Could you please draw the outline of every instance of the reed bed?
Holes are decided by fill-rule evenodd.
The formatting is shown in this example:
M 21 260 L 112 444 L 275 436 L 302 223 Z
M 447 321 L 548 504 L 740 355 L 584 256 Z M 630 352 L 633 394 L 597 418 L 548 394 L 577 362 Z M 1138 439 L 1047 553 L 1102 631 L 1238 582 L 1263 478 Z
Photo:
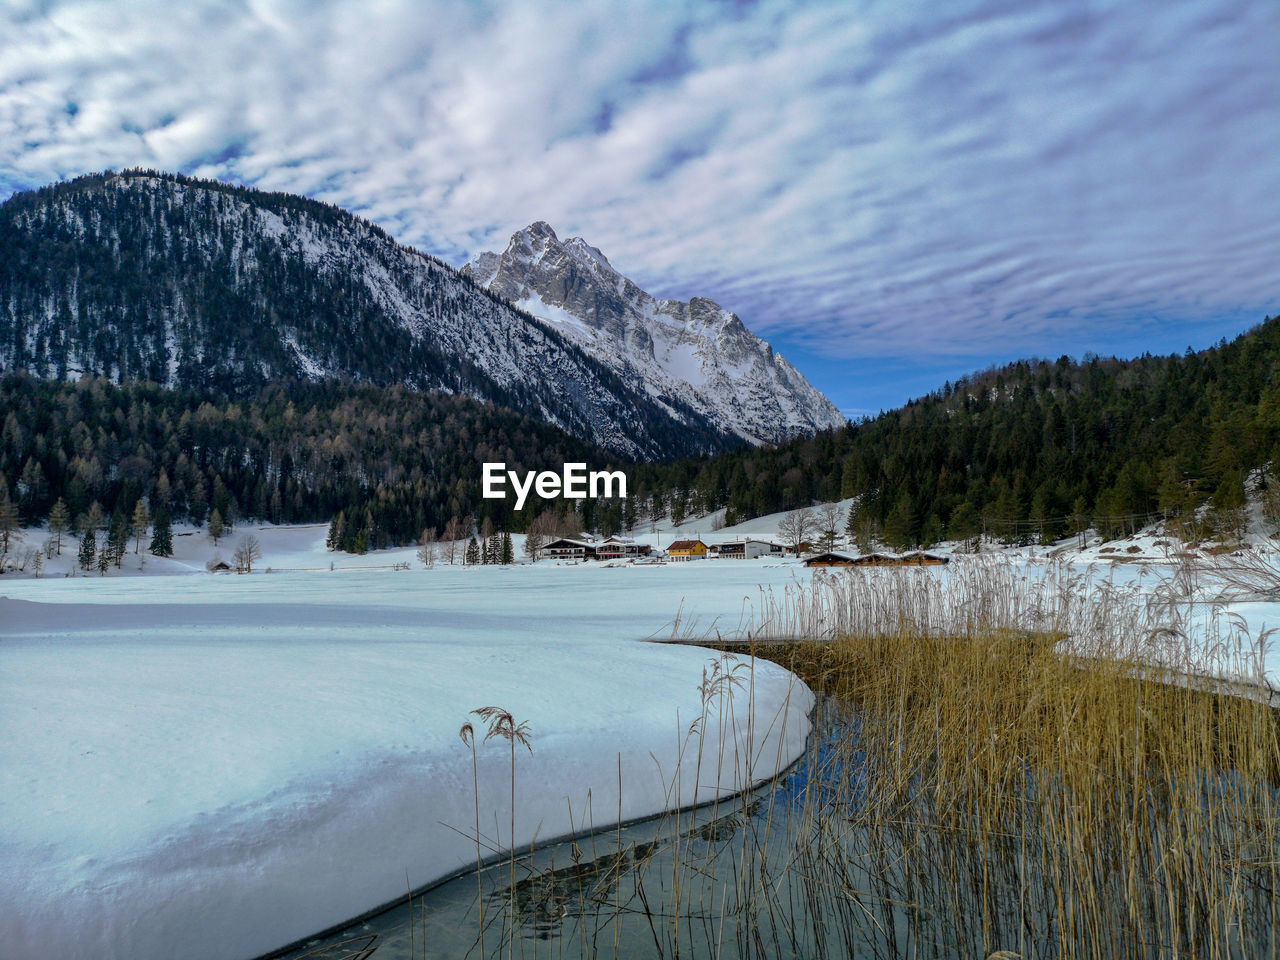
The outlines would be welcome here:
M 1120 586 L 1055 566 L 1032 568 L 977 560 L 945 569 L 883 569 L 816 576 L 811 584 L 762 595 L 740 636 L 696 638 L 721 650 L 704 675 L 702 727 L 731 721 L 735 694 L 751 684 L 749 655 L 767 657 L 793 670 L 819 694 L 811 744 L 803 759 L 775 783 L 753 793 L 525 854 L 486 872 L 462 921 L 489 930 L 464 955 L 541 957 L 1080 958 L 1247 960 L 1280 956 L 1280 723 L 1262 699 L 1226 695 L 1207 679 L 1219 673 L 1247 679 L 1263 660 L 1266 636 L 1242 645 L 1228 614 L 1200 603 L 1190 580 Z M 699 776 L 700 754 L 691 749 L 676 777 Z
M 1233 624 L 1170 587 L 1120 587 L 1053 566 L 1034 572 L 1008 564 L 983 563 L 942 573 L 904 569 L 822 577 L 762 608 L 769 619 L 756 629 L 753 652 L 783 663 L 809 682 L 841 717 L 808 777 L 795 829 L 795 875 L 821 893 L 808 894 L 806 919 L 828 918 L 843 947 L 869 956 L 984 956 L 1001 949 L 1023 957 L 1260 957 L 1277 955 L 1277 883 L 1280 879 L 1280 754 L 1275 711 L 1256 699 L 1222 695 L 1205 680 L 1218 672 L 1241 678 L 1259 667 L 1264 636 L 1249 647 L 1223 641 L 1213 630 Z M 1191 616 L 1200 618 L 1197 645 L 1188 644 Z M 771 633 L 816 639 L 768 643 Z

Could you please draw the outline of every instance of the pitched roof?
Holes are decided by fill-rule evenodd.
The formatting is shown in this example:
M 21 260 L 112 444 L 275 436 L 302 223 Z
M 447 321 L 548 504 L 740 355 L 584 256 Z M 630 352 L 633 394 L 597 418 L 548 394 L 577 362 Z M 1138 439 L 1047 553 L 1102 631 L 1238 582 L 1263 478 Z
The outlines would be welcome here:
M 684 550 L 693 548 L 696 545 L 707 546 L 700 540 L 681 540 L 673 542 L 669 545 L 668 550 Z

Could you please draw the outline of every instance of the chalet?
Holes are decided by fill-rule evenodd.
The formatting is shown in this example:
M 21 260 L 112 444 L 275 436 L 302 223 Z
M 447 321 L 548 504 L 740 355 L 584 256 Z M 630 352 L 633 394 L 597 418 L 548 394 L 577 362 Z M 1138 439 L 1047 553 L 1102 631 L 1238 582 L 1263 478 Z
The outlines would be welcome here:
M 547 543 L 542 549 L 544 554 L 553 560 L 571 560 L 598 559 L 598 543 L 592 541 L 569 538 L 561 538 Z
M 630 539 L 613 535 L 597 543 L 597 557 L 601 559 L 624 558 L 635 558 L 647 556 L 651 553 L 651 547 L 646 544 L 640 544 Z
M 728 541 L 718 545 L 718 556 L 723 559 L 754 559 L 764 556 L 780 557 L 784 555 L 784 546 L 768 541 L 747 538 L 742 540 Z M 712 547 L 712 551 L 716 551 L 716 547 Z
M 683 561 L 706 558 L 708 554 L 708 546 L 700 540 L 679 540 L 671 543 L 667 549 L 669 559 L 673 561 Z
M 545 556 L 557 560 L 606 560 L 643 557 L 649 555 L 651 548 L 647 545 L 639 544 L 621 537 L 612 536 L 603 540 L 595 540 L 584 536 L 580 538 L 561 538 L 547 543 L 542 549 Z

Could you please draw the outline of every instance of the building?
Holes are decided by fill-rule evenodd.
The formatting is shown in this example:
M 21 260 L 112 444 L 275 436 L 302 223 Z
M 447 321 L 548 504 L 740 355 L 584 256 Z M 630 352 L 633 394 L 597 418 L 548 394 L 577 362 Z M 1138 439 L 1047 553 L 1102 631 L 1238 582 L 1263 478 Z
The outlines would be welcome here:
M 728 541 L 711 548 L 723 559 L 754 559 L 764 556 L 782 557 L 785 551 L 782 545 L 769 541 L 746 538 L 741 540 Z
M 597 559 L 598 544 L 592 541 L 569 538 L 560 538 L 547 543 L 542 549 L 543 554 L 551 559 L 558 560 L 572 560 Z
M 669 559 L 673 561 L 683 561 L 706 558 L 708 554 L 708 546 L 700 540 L 678 540 L 669 545 L 667 551 Z
M 914 551 L 902 554 L 899 558 L 901 564 L 907 566 L 928 566 L 949 564 L 949 557 L 928 553 L 924 551 Z
M 651 553 L 651 547 L 645 544 L 640 544 L 630 539 L 613 535 L 598 542 L 596 552 L 599 559 L 625 558 L 629 559 L 647 556 Z
M 649 555 L 651 548 L 647 545 L 639 544 L 621 537 L 612 536 L 603 540 L 597 540 L 586 538 L 560 538 L 547 543 L 542 549 L 542 554 L 553 560 L 605 560 L 642 557 Z
M 814 555 L 804 561 L 806 567 L 844 567 L 857 565 L 857 558 L 847 554 L 833 551 Z
M 921 551 L 915 551 L 901 555 L 897 554 L 876 553 L 854 556 L 833 551 L 814 556 L 805 561 L 806 566 L 816 567 L 825 566 L 879 567 L 898 566 L 927 566 L 949 564 L 950 558 Z

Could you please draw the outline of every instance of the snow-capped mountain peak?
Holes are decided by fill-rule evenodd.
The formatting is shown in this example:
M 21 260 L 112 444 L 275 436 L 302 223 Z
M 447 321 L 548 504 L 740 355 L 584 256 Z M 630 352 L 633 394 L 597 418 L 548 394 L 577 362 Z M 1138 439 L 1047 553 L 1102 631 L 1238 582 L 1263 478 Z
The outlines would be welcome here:
M 514 233 L 503 253 L 481 252 L 461 269 L 478 284 L 507 299 L 580 345 L 587 353 L 645 389 L 659 404 L 677 401 L 707 416 L 717 426 L 755 443 L 775 442 L 845 423 L 837 408 L 765 342 L 747 330 L 736 315 L 707 298 L 695 297 L 688 301 L 655 298 L 616 270 L 603 253 L 578 236 L 561 241 L 548 223 L 539 220 Z

